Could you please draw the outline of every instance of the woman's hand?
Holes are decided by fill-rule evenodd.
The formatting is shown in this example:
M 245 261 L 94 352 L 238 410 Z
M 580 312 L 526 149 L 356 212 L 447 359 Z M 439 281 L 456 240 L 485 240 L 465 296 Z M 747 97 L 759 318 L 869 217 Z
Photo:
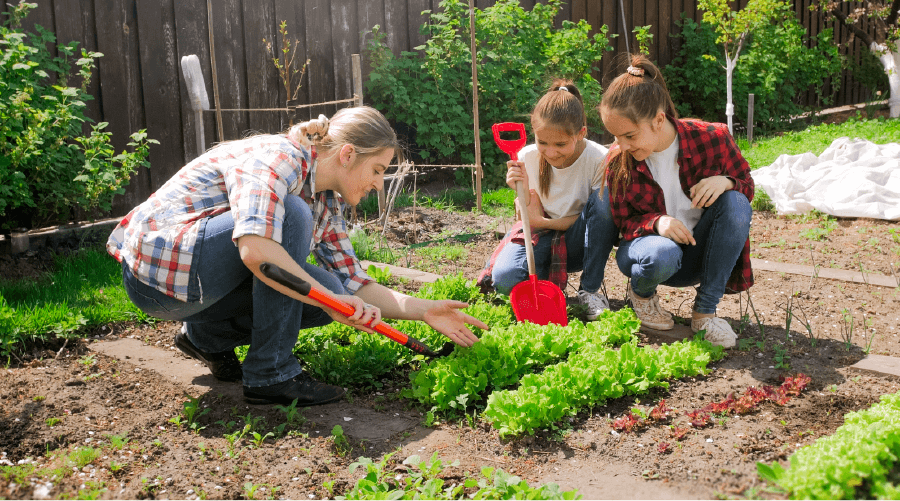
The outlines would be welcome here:
M 548 221 L 545 217 L 543 207 L 539 197 L 536 191 L 530 189 L 529 194 L 530 200 L 525 210 L 528 210 L 529 222 L 532 229 L 542 229 L 546 227 Z M 516 214 L 521 216 L 521 210 L 523 210 L 517 197 L 516 202 Z
M 713 204 L 721 194 L 734 188 L 735 183 L 731 178 L 724 176 L 713 176 L 703 179 L 691 188 L 690 192 L 692 204 L 692 208 L 706 208 Z
M 690 230 L 678 219 L 668 215 L 664 215 L 657 219 L 655 226 L 656 230 L 659 235 L 670 239 L 680 244 L 684 245 L 688 244 L 693 245 L 697 244 Z
M 506 180 L 507 184 L 512 190 L 516 191 L 516 183 L 521 180 L 527 192 L 529 188 L 528 179 L 524 164 L 522 161 L 515 161 L 509 160 L 507 163 L 507 171 Z
M 368 332 L 374 332 L 373 327 L 380 323 L 382 317 L 381 310 L 377 307 L 367 303 L 360 297 L 349 295 L 337 295 L 336 298 L 354 308 L 354 314 L 348 317 L 339 312 L 327 307 L 323 308 L 331 317 L 335 321 Z
M 450 300 L 438 300 L 424 312 L 424 321 L 433 328 L 460 346 L 469 347 L 479 340 L 466 324 L 472 325 L 488 331 L 488 326 L 478 319 L 460 311 L 469 305 L 465 302 Z

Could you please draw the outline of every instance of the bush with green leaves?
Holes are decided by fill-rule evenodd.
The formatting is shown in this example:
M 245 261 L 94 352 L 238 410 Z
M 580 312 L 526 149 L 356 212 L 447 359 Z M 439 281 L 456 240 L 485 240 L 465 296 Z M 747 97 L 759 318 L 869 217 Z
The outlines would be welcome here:
M 148 166 L 149 144 L 158 142 L 147 138 L 145 129 L 132 134 L 129 145 L 134 151 L 116 154 L 110 142 L 111 133 L 103 131 L 108 124 L 104 122 L 93 125 L 89 135 L 83 134 L 83 125 L 91 120 L 84 116 L 85 101 L 93 98 L 87 92 L 96 58 L 103 54 L 81 49 L 79 58 L 77 42 L 57 45 L 58 56 L 54 57 L 48 47 L 56 43 L 55 35 L 38 25 L 37 35 L 20 32 L 19 23 L 36 4 L 22 2 L 11 11 L 0 27 L 0 155 L 0 216 L 4 217 L 3 227 L 37 226 L 51 222 L 66 222 L 77 215 L 74 208 L 89 216 L 98 211 L 109 211 L 114 196 L 123 193 L 131 175 L 139 166 Z
M 768 24 L 754 31 L 739 58 L 734 74 L 735 119 L 745 124 L 747 120 L 747 100 L 750 93 L 755 95 L 754 126 L 769 131 L 782 127 L 788 118 L 802 113 L 806 108 L 798 101 L 805 91 L 812 90 L 821 104 L 829 104 L 831 97 L 825 94 L 827 87 L 833 94 L 840 83 L 839 75 L 845 63 L 832 39 L 832 30 L 828 29 L 819 34 L 814 42 L 810 42 L 804 29 L 794 16 L 790 15 L 781 22 Z M 667 84 L 680 115 L 720 122 L 725 122 L 726 78 L 722 51 L 716 43 L 717 35 L 709 24 L 684 18 L 681 22 L 681 47 L 672 63 L 664 68 Z M 826 79 L 831 79 L 830 88 L 826 86 Z
M 606 25 L 590 36 L 591 26 L 583 20 L 577 22 L 563 21 L 560 29 L 555 28 L 553 21 L 561 7 L 561 0 L 552 0 L 536 4 L 531 11 L 524 10 L 516 0 L 500 0 L 484 10 L 475 9 L 476 42 L 478 46 L 478 66 L 480 133 L 485 188 L 505 186 L 505 161 L 509 158 L 494 145 L 490 128 L 493 123 L 514 121 L 529 123 L 528 116 L 537 100 L 556 77 L 572 79 L 582 92 L 589 115 L 589 127 L 597 130 L 600 122 L 595 110 L 602 88 L 591 74 L 604 52 L 610 49 Z M 421 29 L 429 38 L 425 44 L 415 49 L 423 52 L 404 52 L 397 58 L 385 44 L 385 35 L 377 26 L 366 49 L 373 66 L 367 85 L 367 97 L 402 132 L 407 130 L 414 155 L 427 162 L 458 164 L 474 164 L 471 55 L 468 4 L 458 0 L 443 0 L 438 11 L 426 11 L 430 19 Z M 458 173 L 460 182 L 468 171 Z

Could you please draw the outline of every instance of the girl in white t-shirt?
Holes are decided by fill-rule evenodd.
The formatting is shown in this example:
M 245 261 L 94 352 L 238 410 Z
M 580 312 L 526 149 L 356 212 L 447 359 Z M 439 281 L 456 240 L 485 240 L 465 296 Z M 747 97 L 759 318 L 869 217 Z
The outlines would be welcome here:
M 604 162 L 608 149 L 587 139 L 586 117 L 580 92 L 570 80 L 556 80 L 535 107 L 530 118 L 536 141 L 522 150 L 519 155 L 520 161 L 508 161 L 507 184 L 513 189 L 520 180 L 530 194 L 530 202 L 516 201 L 517 210 L 527 210 L 530 218 L 537 278 L 552 281 L 565 290 L 568 272 L 582 271 L 578 297 L 587 310 L 587 318 L 594 321 L 603 310 L 609 309 L 608 299 L 600 292 L 607 259 L 618 236 L 609 208 L 608 196 L 603 190 Z M 508 294 L 516 284 L 529 279 L 529 275 L 521 223 L 517 223 L 493 254 L 478 283 L 491 285 L 499 292 Z

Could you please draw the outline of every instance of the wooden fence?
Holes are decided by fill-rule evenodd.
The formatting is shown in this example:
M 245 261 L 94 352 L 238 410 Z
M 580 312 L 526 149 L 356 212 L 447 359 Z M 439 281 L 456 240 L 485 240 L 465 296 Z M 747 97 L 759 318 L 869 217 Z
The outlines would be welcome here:
M 146 198 L 197 153 L 195 127 L 180 68 L 180 57 L 193 53 L 199 57 L 212 107 L 213 95 L 210 50 L 211 39 L 215 48 L 220 107 L 228 109 L 284 108 L 287 96 L 262 39 L 278 41 L 278 23 L 286 21 L 288 34 L 298 39 L 297 61 L 311 61 L 298 100 L 301 104 L 323 102 L 352 97 L 351 54 L 363 53 L 373 25 L 381 26 L 389 46 L 396 54 L 425 43 L 419 28 L 426 20 L 425 10 L 438 8 L 439 0 L 39 0 L 39 5 L 23 22 L 28 32 L 38 24 L 55 32 L 60 42 L 77 41 L 85 48 L 103 53 L 89 91 L 96 98 L 88 103 L 87 115 L 95 120 L 108 122 L 117 151 L 124 148 L 130 133 L 144 127 L 161 144 L 151 148 L 151 169 L 136 174 L 125 195 L 115 200 L 114 213 L 119 216 Z M 650 25 L 653 36 L 650 54 L 661 66 L 671 61 L 676 51 L 676 24 L 682 15 L 699 21 L 696 0 L 624 0 L 624 19 L 629 32 L 634 26 Z M 565 4 L 556 21 L 585 19 L 593 26 L 609 25 L 609 33 L 617 33 L 616 54 L 626 51 L 620 0 L 572 0 Z M 222 113 L 222 126 L 226 140 L 238 138 L 251 131 L 274 132 L 285 128 L 287 113 L 243 111 Z M 868 92 L 845 73 L 835 104 L 856 104 L 869 98 Z M 827 26 L 820 14 L 808 11 L 811 0 L 795 0 L 797 15 L 813 36 Z M 204 116 L 207 145 L 217 142 L 215 115 L 207 112 Z M 599 79 L 611 70 L 612 52 L 601 60 Z M 476 0 L 475 5 L 482 10 L 496 2 L 492 0 Z M 847 49 L 854 58 L 864 49 L 855 43 Z M 836 26 L 835 40 L 844 39 L 843 26 Z M 330 112 L 334 109 L 312 107 L 310 113 Z M 528 10 L 536 0 L 519 1 Z M 363 68 L 364 79 L 368 69 L 364 57 Z M 739 0 L 742 8 L 748 0 Z

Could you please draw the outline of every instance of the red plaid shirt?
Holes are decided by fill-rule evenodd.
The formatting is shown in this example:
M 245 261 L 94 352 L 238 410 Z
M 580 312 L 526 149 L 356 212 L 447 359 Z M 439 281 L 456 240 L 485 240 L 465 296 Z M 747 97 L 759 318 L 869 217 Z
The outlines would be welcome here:
M 684 194 L 690 198 L 690 189 L 701 180 L 716 175 L 727 176 L 735 182 L 735 189 L 752 201 L 755 187 L 750 174 L 750 168 L 724 124 L 710 123 L 694 120 L 677 120 L 670 116 L 669 120 L 675 125 L 679 139 L 679 176 Z M 630 182 L 611 197 L 611 207 L 613 218 L 625 240 L 632 240 L 641 236 L 657 233 L 654 227 L 658 218 L 666 214 L 665 201 L 661 187 L 655 181 L 645 161 L 635 162 L 630 173 Z M 744 291 L 753 285 L 749 237 L 726 286 L 733 291 Z M 618 144 L 613 144 L 606 161 L 610 163 L 621 153 Z M 612 182 L 612 169 L 607 169 L 607 184 Z

